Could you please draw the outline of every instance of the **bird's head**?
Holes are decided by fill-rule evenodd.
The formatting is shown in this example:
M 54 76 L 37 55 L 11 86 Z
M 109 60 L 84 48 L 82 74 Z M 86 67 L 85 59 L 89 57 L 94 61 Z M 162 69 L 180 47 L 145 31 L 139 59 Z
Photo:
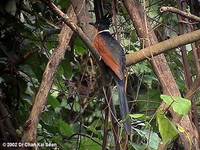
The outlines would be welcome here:
M 111 15 L 107 14 L 108 15 L 105 15 L 102 19 L 98 20 L 94 23 L 89 23 L 92 25 L 99 31 L 106 30 L 108 30 L 112 22 L 112 18 Z

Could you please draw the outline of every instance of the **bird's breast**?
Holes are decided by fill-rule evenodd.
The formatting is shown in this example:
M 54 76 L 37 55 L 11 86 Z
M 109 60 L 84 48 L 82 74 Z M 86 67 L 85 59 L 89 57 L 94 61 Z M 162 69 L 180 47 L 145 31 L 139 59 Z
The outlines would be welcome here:
M 105 63 L 116 75 L 120 80 L 124 79 L 124 71 L 122 65 L 125 62 L 121 62 L 125 59 L 121 57 L 125 57 L 120 53 L 123 53 L 122 49 L 118 42 L 110 35 L 109 34 L 105 34 L 101 33 L 96 36 L 94 40 L 94 46 L 97 50 L 99 53 L 101 57 Z

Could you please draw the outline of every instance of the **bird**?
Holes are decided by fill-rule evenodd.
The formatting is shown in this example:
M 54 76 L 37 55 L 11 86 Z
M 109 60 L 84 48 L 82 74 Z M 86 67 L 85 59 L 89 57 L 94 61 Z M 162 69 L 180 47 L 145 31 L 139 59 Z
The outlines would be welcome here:
M 89 23 L 92 25 L 97 29 L 97 33 L 95 37 L 94 36 L 93 44 L 95 48 L 98 52 L 100 56 L 100 57 L 108 68 L 116 83 L 118 91 L 119 98 L 120 114 L 122 119 L 125 120 L 124 126 L 127 134 L 131 134 L 131 127 L 130 120 L 128 116 L 129 112 L 129 109 L 126 95 L 125 84 L 125 76 L 126 64 L 125 53 L 122 47 L 118 41 L 112 36 L 109 30 L 109 27 L 112 21 L 110 16 L 105 16 L 100 20 L 99 20 L 94 23 Z

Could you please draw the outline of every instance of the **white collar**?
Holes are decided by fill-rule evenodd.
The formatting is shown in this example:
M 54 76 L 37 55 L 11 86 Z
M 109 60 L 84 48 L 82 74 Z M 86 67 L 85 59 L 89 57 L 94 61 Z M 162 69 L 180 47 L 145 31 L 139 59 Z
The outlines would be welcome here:
M 97 33 L 97 35 L 104 32 L 109 32 L 110 34 L 110 32 L 107 28 L 106 30 L 102 30 Z

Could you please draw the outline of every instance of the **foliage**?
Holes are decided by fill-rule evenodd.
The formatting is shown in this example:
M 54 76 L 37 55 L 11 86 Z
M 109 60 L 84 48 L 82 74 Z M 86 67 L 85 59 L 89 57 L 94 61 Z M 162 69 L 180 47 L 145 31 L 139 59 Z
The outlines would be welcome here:
M 157 116 L 158 127 L 159 125 L 159 131 L 161 135 L 163 144 L 168 144 L 172 141 L 178 136 L 178 132 L 175 126 L 163 113 L 164 112 L 158 112 L 156 118 Z
M 165 95 L 161 95 L 161 99 L 163 99 L 163 100 L 168 106 L 172 107 L 174 111 L 180 115 L 185 116 L 188 114 L 191 109 L 191 101 L 187 99 L 179 97 L 174 97 Z
M 43 73 L 49 59 L 53 51 L 58 45 L 58 36 L 63 23 L 57 16 L 48 9 L 45 4 L 39 1 L 31 1 L 10 0 L 0 2 L 0 71 L 0 101 L 10 114 L 11 124 L 16 131 L 16 135 L 9 132 L 9 136 L 4 136 L 0 141 L 12 142 L 9 140 L 19 141 L 23 133 L 23 127 L 29 115 L 37 92 L 41 82 Z M 70 43 L 71 50 L 65 53 L 65 57 L 60 65 L 55 77 L 51 90 L 48 96 L 48 103 L 45 108 L 38 126 L 38 135 L 37 139 L 39 143 L 56 143 L 60 149 L 98 150 L 102 148 L 105 118 L 104 111 L 107 106 L 105 106 L 105 93 L 103 92 L 101 75 L 97 65 L 88 53 L 87 48 L 77 36 L 74 36 Z M 130 149 L 140 150 L 149 149 L 154 150 L 158 149 L 161 142 L 168 144 L 176 139 L 181 129 L 176 127 L 171 121 L 171 118 L 166 116 L 164 112 L 156 112 L 162 100 L 177 113 L 182 116 L 187 115 L 191 109 L 191 101 L 180 97 L 173 97 L 162 95 L 161 86 L 153 71 L 153 69 L 148 61 L 144 61 L 128 68 L 128 73 L 127 94 L 132 110 L 130 116 L 133 126 L 134 134 L 132 140 L 129 141 Z M 124 7 L 120 5 L 117 17 L 118 25 L 111 27 L 112 31 L 120 31 L 121 43 L 127 52 L 138 51 L 142 46 L 132 25 L 128 15 Z M 156 17 L 151 22 L 152 26 L 156 28 L 164 38 L 169 35 L 165 35 L 166 27 L 170 32 L 170 36 L 176 34 L 170 28 L 178 29 L 176 16 L 166 15 L 161 15 L 158 10 L 163 5 L 170 4 L 174 6 L 177 4 L 173 1 L 163 1 L 153 0 L 148 2 L 147 13 L 150 19 Z M 182 63 L 177 53 L 171 53 L 167 58 L 175 78 L 182 93 L 184 95 L 186 91 L 186 86 L 184 80 L 184 76 Z M 112 126 L 110 119 L 108 122 L 108 148 L 113 150 L 115 145 L 113 132 L 111 132 Z M 70 4 L 70 0 L 54 0 L 55 4 L 59 6 L 65 12 Z M 118 99 L 115 87 L 111 86 L 113 94 L 114 105 L 116 106 L 116 111 L 119 112 L 118 105 Z M 195 63 L 191 58 L 191 52 L 188 55 L 191 66 Z M 120 139 L 125 134 L 122 129 Z M 7 125 L 4 132 L 7 132 Z M 191 72 L 195 75 L 195 71 Z M 119 121 L 121 126 L 123 124 Z

